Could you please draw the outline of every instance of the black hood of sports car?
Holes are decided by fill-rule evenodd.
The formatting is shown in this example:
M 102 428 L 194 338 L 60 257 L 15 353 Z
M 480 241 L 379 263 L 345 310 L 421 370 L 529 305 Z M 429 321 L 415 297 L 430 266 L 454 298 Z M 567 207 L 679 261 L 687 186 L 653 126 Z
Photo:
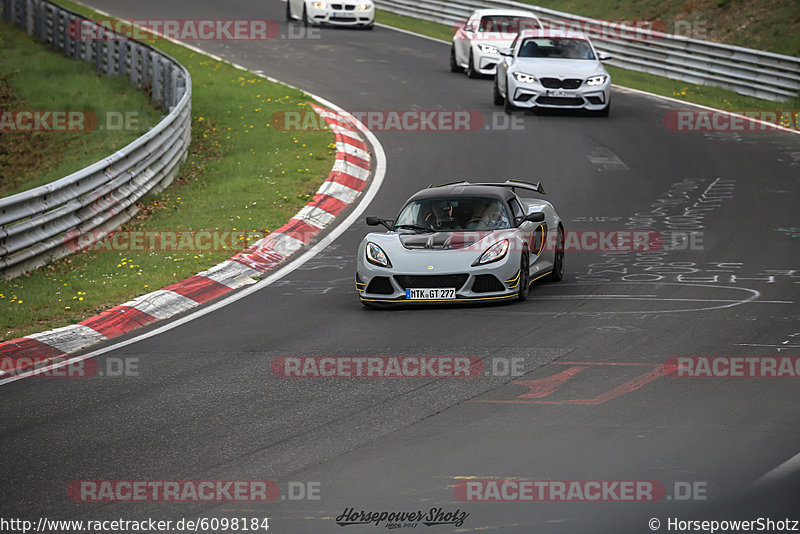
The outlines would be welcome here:
M 452 250 L 456 250 L 466 248 L 481 240 L 493 232 L 487 231 L 461 231 L 459 232 L 446 232 L 424 233 L 400 234 L 399 238 L 403 246 L 408 249 Z

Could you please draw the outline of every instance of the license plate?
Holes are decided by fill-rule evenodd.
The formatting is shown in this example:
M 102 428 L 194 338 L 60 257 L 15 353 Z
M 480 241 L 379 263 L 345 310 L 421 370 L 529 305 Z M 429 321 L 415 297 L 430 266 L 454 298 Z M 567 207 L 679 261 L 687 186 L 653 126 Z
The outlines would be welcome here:
M 342 14 L 343 13 L 333 12 L 331 16 L 332 18 L 336 18 L 341 16 Z
M 577 97 L 575 92 L 571 92 L 560 90 L 554 90 L 552 91 L 548 91 L 548 95 L 551 96 L 556 97 L 573 98 Z
M 410 289 L 406 289 L 406 299 L 411 300 L 439 300 L 456 299 L 455 288 L 437 288 L 415 289 Z

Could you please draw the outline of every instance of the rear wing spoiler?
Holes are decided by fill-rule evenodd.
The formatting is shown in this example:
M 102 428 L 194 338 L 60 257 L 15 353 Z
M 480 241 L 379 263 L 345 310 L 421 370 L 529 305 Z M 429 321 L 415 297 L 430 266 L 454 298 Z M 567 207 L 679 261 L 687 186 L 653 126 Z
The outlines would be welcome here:
M 479 183 L 464 181 L 459 181 L 436 185 L 437 186 L 432 185 L 428 188 L 442 187 L 447 186 L 462 185 L 506 187 L 511 188 L 513 192 L 517 189 L 521 189 L 536 192 L 544 196 L 545 192 L 541 182 L 533 183 L 519 180 L 509 179 L 504 182 L 498 183 Z

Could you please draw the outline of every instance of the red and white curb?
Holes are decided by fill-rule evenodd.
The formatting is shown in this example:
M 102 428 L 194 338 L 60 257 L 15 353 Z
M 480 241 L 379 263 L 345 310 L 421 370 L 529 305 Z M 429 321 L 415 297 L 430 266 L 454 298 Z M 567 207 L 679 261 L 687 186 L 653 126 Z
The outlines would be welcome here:
M 336 160 L 331 172 L 310 202 L 284 225 L 246 249 L 205 271 L 110 309 L 77 324 L 55 329 L 0 343 L 0 378 L 28 371 L 107 339 L 117 337 L 147 324 L 177 315 L 246 285 L 251 284 L 308 244 L 349 205 L 353 203 L 366 188 L 372 161 L 368 147 L 354 124 L 342 119 L 342 115 L 312 104 L 313 109 L 325 119 L 335 136 L 336 148 Z

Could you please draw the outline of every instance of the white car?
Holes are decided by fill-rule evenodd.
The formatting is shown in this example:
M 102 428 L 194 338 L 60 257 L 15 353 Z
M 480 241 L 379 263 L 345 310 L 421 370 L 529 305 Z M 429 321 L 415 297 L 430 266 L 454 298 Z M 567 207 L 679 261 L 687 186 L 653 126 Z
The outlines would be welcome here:
M 333 2 L 304 0 L 287 0 L 286 11 L 286 17 L 288 21 L 300 19 L 305 25 L 321 25 L 326 24 L 340 26 L 360 27 L 370 30 L 374 27 L 375 14 L 374 3 L 370 0 L 364 1 L 338 0 Z
M 611 58 L 597 52 L 587 36 L 575 33 L 561 33 L 545 30 L 521 32 L 510 47 L 500 51 L 503 59 L 498 65 L 493 88 L 493 97 L 495 105 L 504 105 L 507 113 L 519 108 L 585 109 L 606 117 L 609 113 L 611 104 L 611 77 L 600 61 Z
M 480 76 L 492 76 L 500 59 L 499 48 L 509 47 L 519 31 L 541 29 L 542 24 L 533 12 L 521 10 L 503 9 L 480 9 L 473 12 L 465 24 L 459 25 L 453 39 L 450 55 L 450 67 L 453 72 L 465 71 L 470 78 L 476 78 Z

